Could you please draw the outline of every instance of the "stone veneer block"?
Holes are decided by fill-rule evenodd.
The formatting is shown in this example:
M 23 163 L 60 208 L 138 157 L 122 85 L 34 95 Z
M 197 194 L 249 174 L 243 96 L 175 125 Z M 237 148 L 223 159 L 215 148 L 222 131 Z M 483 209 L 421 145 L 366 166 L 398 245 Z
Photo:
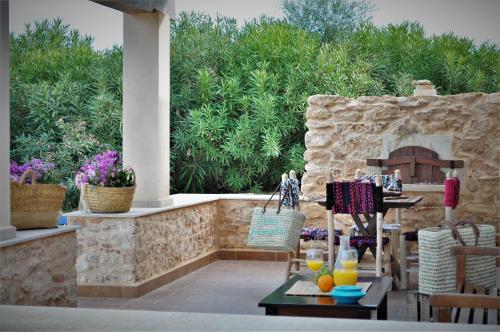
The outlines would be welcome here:
M 122 286 L 136 286 L 143 282 L 148 282 L 187 262 L 217 250 L 216 218 L 217 216 L 216 201 L 196 205 L 162 211 L 153 214 L 134 217 L 105 217 L 101 215 L 95 217 L 68 216 L 68 224 L 82 226 L 78 231 L 78 257 L 76 265 L 79 286 L 99 285 Z
M 0 247 L 0 304 L 59 306 L 77 307 L 77 276 L 75 268 L 77 245 L 76 232 L 72 231 Z
M 419 96 L 399 97 L 389 96 L 361 97 L 353 99 L 338 96 L 320 95 L 311 96 L 308 100 L 306 146 L 305 158 L 306 163 L 302 189 L 304 196 L 309 197 L 324 196 L 325 184 L 331 171 L 336 179 L 353 179 L 356 168 L 367 171 L 366 158 L 387 158 L 384 143 L 384 137 L 399 138 L 404 141 L 426 142 L 425 138 L 445 137 L 440 143 L 451 151 L 440 151 L 440 158 L 463 159 L 466 167 L 460 171 L 461 185 L 460 204 L 457 209 L 457 219 L 474 218 L 479 222 L 493 225 L 498 228 L 500 221 L 500 198 L 498 187 L 500 176 L 500 143 L 498 134 L 500 121 L 500 94 L 467 93 L 458 95 L 438 96 Z M 402 231 L 420 229 L 435 225 L 444 219 L 443 194 L 433 190 L 428 192 L 405 192 L 410 195 L 424 195 L 423 201 L 410 210 L 402 210 Z M 311 216 L 315 207 L 305 208 L 309 223 L 326 226 L 326 219 L 321 215 Z M 339 215 L 338 219 L 345 231 L 353 222 Z M 390 211 L 385 220 L 393 220 L 394 211 Z M 399 146 L 397 141 L 392 144 Z

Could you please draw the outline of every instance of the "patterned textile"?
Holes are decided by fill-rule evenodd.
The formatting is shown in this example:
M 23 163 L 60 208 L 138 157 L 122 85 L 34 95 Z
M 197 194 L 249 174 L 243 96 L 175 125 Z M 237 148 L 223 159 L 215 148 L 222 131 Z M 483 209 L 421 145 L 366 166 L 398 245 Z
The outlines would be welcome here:
M 298 206 L 299 202 L 299 193 L 300 195 L 299 184 L 300 184 L 299 180 L 290 178 L 290 179 L 281 182 L 280 191 L 281 191 L 281 195 L 283 199 L 283 206 L 291 207 Z M 291 192 L 288 191 L 288 186 L 290 186 L 290 190 Z
M 364 248 L 362 247 L 376 246 L 376 237 L 366 236 L 353 236 L 351 237 L 350 238 L 350 247 L 358 250 Z M 383 237 L 382 245 L 385 246 L 389 243 L 389 238 L 387 237 Z
M 374 213 L 382 210 L 382 187 L 376 187 L 374 183 L 357 181 L 353 182 L 335 182 L 327 184 L 327 210 L 331 209 L 333 214 L 353 214 Z
M 306 242 L 313 240 L 328 241 L 328 230 L 324 228 L 312 227 L 305 227 L 302 231 L 300 238 Z M 372 246 L 376 245 L 376 237 L 364 236 L 350 236 L 350 247 L 359 250 L 365 247 Z M 343 234 L 342 230 L 339 229 L 335 229 L 335 234 L 334 245 L 340 245 L 340 241 L 339 236 Z M 383 239 L 383 246 L 387 245 L 390 239 L 385 237 Z
M 402 190 L 402 182 L 400 179 L 396 179 L 394 175 L 383 175 L 381 176 L 382 182 L 382 184 L 384 188 L 390 191 L 397 191 L 401 192 Z M 369 181 L 367 182 L 375 183 L 376 177 L 375 175 L 363 175 L 365 176 L 361 176 L 361 177 L 358 181 L 364 182 Z
M 444 203 L 445 207 L 451 207 L 454 209 L 459 203 L 460 179 L 459 181 L 458 177 L 452 177 L 454 178 L 449 178 L 445 179 L 444 184 L 445 189 L 444 194 Z
M 326 241 L 328 240 L 328 231 L 326 228 L 312 227 L 306 227 L 302 229 L 302 230 L 300 238 L 305 241 L 317 240 Z M 338 236 L 342 235 L 343 234 L 342 230 L 338 229 L 335 229 L 336 240 L 338 241 Z

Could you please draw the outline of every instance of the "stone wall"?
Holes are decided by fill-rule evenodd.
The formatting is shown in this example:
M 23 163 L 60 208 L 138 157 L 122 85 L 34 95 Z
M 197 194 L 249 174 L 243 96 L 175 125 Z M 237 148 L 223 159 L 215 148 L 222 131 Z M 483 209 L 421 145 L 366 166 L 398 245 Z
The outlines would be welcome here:
M 77 298 L 76 291 L 77 286 L 75 265 L 77 245 L 76 232 L 74 231 L 10 245 L 0 248 L 0 304 L 55 306 L 64 306 L 75 307 Z
M 218 215 L 217 222 L 218 244 L 220 249 L 248 249 L 247 245 L 247 241 L 252 212 L 253 208 L 258 207 L 263 207 L 267 200 L 235 199 L 222 199 L 218 201 Z M 321 223 L 325 218 L 325 210 L 316 203 L 308 202 L 302 202 L 300 207 L 302 212 L 306 213 L 307 218 L 305 224 L 307 226 L 309 221 L 314 224 Z M 270 203 L 269 207 L 276 207 L 277 201 Z
M 500 115 L 500 94 L 469 93 L 447 96 L 412 97 L 362 97 L 351 99 L 338 96 L 318 95 L 308 98 L 307 123 L 308 131 L 305 137 L 306 150 L 305 154 L 306 166 L 302 190 L 306 197 L 314 197 L 324 195 L 324 187 L 330 172 L 338 179 L 352 179 L 357 168 L 367 171 L 366 159 L 388 157 L 383 154 L 384 135 L 396 136 L 402 140 L 421 135 L 445 135 L 451 137 L 451 148 L 450 155 L 455 159 L 465 160 L 465 167 L 459 176 L 462 180 L 460 202 L 457 212 L 457 218 L 475 217 L 478 221 L 498 226 L 500 220 L 499 177 L 500 153 L 499 127 Z M 442 193 L 429 192 L 423 193 L 425 199 L 410 211 L 403 211 L 403 230 L 428 227 L 444 219 Z M 310 222 L 324 223 L 323 219 L 310 218 Z M 409 195 L 423 194 L 408 192 Z M 386 219 L 393 219 L 389 213 Z M 352 223 L 345 221 L 345 226 Z
M 216 220 L 217 214 L 216 202 L 211 202 L 189 207 L 167 211 L 159 214 L 137 218 L 135 224 L 136 228 L 135 243 L 136 248 L 134 259 L 136 263 L 136 280 L 141 281 L 165 271 L 182 263 L 196 258 L 217 248 Z
M 97 217 L 70 217 L 67 223 L 82 226 L 78 231 L 78 257 L 76 266 L 79 284 L 131 284 L 143 281 L 165 271 L 217 248 L 216 221 L 217 214 L 216 202 L 211 202 L 187 207 L 174 209 L 135 218 Z

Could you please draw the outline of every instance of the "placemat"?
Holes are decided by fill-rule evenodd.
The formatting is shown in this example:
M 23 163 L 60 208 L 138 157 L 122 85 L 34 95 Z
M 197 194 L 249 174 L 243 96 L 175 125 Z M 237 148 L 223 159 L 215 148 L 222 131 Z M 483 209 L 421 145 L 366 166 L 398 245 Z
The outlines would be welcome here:
M 286 295 L 297 296 L 331 296 L 330 293 L 336 288 L 334 288 L 328 292 L 324 292 L 320 291 L 317 287 L 313 287 L 313 281 L 302 281 L 298 280 L 288 291 L 285 292 Z M 358 282 L 356 285 L 362 287 L 363 291 L 366 292 L 372 284 L 371 282 Z

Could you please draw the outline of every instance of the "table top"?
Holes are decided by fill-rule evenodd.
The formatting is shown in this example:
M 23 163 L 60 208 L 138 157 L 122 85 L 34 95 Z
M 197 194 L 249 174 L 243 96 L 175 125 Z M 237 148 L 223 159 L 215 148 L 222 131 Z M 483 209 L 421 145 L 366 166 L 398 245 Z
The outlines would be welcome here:
M 423 196 L 403 196 L 401 197 L 384 197 L 383 204 L 384 208 L 409 208 L 413 206 L 417 203 L 423 200 Z
M 295 275 L 287 281 L 281 286 L 274 291 L 259 302 L 258 306 L 261 307 L 273 306 L 320 307 L 329 307 L 334 306 L 337 308 L 341 308 L 363 310 L 377 310 L 387 293 L 387 291 L 392 282 L 392 277 L 359 277 L 357 281 L 364 282 L 372 282 L 372 284 L 368 290 L 366 296 L 361 299 L 358 304 L 336 304 L 335 299 L 329 296 L 297 296 L 285 295 L 286 291 L 292 287 L 296 281 L 307 279 L 302 275 Z
M 396 196 L 384 197 L 383 204 L 384 208 L 409 208 L 413 206 L 422 200 L 424 196 L 404 196 L 399 197 Z M 315 202 L 322 206 L 326 206 L 326 198 L 312 200 L 310 201 Z

